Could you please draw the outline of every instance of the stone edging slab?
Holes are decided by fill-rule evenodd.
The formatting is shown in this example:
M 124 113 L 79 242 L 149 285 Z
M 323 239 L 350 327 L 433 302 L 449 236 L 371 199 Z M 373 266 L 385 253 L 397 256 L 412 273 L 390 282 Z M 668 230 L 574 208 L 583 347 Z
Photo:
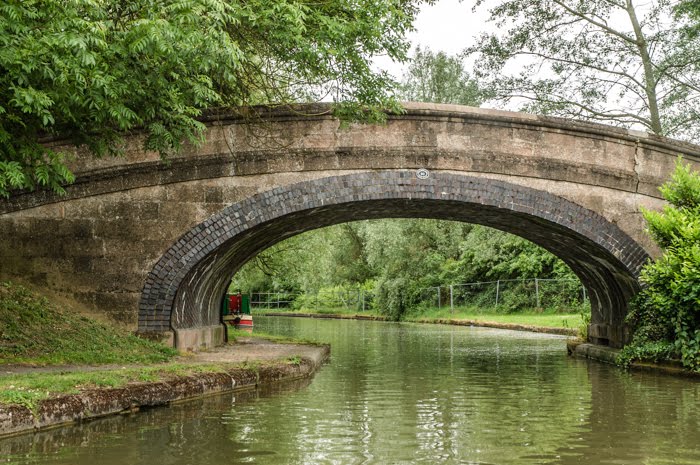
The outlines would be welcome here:
M 141 408 L 166 405 L 174 402 L 227 392 L 254 389 L 261 385 L 265 385 L 312 376 L 330 356 L 330 346 L 321 344 L 318 357 L 300 359 L 299 363 L 275 362 L 267 363 L 257 366 L 231 368 L 220 372 L 177 377 L 164 381 L 129 384 L 121 388 L 98 389 L 85 391 L 78 394 L 61 396 L 42 401 L 35 411 L 20 405 L 0 405 L 0 438 L 67 425 L 115 414 L 137 410 Z
M 567 350 L 570 355 L 577 358 L 584 358 L 610 364 L 616 364 L 616 360 L 620 350 L 604 346 L 597 345 L 574 340 L 567 341 Z M 695 373 L 687 370 L 679 363 L 666 362 L 662 363 L 638 362 L 634 362 L 630 364 L 630 370 L 664 374 L 689 378 L 700 379 L 700 373 Z

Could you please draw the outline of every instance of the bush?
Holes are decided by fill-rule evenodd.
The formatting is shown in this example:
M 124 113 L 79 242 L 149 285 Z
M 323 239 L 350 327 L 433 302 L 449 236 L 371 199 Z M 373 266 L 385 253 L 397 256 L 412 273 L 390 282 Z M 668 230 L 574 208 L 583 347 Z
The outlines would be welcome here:
M 374 304 L 380 311 L 391 319 L 396 321 L 400 320 L 405 313 L 418 304 L 419 296 L 419 290 L 415 289 L 415 284 L 411 279 L 401 276 L 402 277 L 390 278 L 377 282 L 376 293 Z
M 662 195 L 669 203 L 662 212 L 643 211 L 651 235 L 664 250 L 663 256 L 656 261 L 645 265 L 640 278 L 643 288 L 634 301 L 627 320 L 634 329 L 632 342 L 622 350 L 619 362 L 625 366 L 635 359 L 648 359 L 656 361 L 668 359 L 680 359 L 685 367 L 694 371 L 700 371 L 700 174 L 692 171 L 689 165 L 684 165 L 679 159 L 672 179 L 661 188 Z

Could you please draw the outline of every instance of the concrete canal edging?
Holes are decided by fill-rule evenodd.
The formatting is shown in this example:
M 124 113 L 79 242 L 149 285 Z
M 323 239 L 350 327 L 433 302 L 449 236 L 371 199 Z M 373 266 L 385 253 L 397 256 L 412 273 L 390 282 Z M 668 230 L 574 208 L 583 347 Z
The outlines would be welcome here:
M 460 326 L 489 327 L 489 328 L 513 330 L 569 336 L 575 336 L 579 333 L 575 328 L 548 327 L 518 324 L 493 322 L 476 320 L 458 319 L 418 319 L 416 320 L 404 321 L 409 323 L 440 324 Z M 381 321 L 389 321 L 389 319 L 383 316 L 367 315 L 322 314 L 315 314 L 284 312 L 264 312 L 260 315 L 267 316 L 277 316 L 329 319 L 347 319 Z
M 615 365 L 620 350 L 609 347 L 585 343 L 579 340 L 567 340 L 567 351 L 571 357 L 582 358 Z M 700 373 L 693 372 L 684 368 L 680 362 L 659 362 L 655 363 L 647 362 L 632 362 L 629 367 L 630 370 L 670 375 L 696 379 L 700 380 Z
M 293 361 L 285 360 L 268 360 L 223 367 L 223 371 L 186 376 L 177 376 L 159 381 L 128 384 L 119 388 L 93 389 L 70 395 L 62 395 L 41 401 L 34 410 L 21 405 L 0 405 L 0 438 L 63 426 L 117 414 L 135 412 L 142 408 L 149 408 L 221 393 L 255 389 L 260 386 L 299 379 L 312 376 L 330 358 L 330 345 L 319 345 L 305 351 L 305 355 Z
M 467 326 L 482 327 L 520 331 L 570 336 L 576 336 L 579 332 L 573 328 L 551 327 L 537 326 L 520 324 L 483 321 L 475 320 L 447 319 L 420 319 L 410 321 L 417 323 L 442 324 L 460 326 Z

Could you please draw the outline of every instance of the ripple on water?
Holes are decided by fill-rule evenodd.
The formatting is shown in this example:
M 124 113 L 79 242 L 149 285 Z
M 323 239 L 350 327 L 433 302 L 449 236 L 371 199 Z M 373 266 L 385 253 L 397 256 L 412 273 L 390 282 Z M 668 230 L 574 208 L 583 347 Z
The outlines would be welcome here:
M 315 339 L 332 343 L 332 361 L 312 379 L 245 394 L 224 395 L 133 415 L 103 419 L 83 425 L 0 441 L 0 457 L 12 464 L 158 464 L 179 465 L 204 463 L 307 464 L 625 464 L 700 463 L 700 453 L 697 443 L 700 436 L 700 383 L 664 377 L 624 373 L 613 367 L 566 358 L 563 337 L 549 335 L 479 328 L 389 323 L 256 317 L 257 327 L 267 332 Z

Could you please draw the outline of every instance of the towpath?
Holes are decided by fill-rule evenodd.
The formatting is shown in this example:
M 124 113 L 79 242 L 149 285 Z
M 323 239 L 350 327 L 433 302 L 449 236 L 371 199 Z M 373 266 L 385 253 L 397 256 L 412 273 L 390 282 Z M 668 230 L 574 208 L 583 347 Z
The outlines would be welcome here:
M 183 354 L 161 365 L 166 366 L 170 364 L 231 364 L 249 362 L 283 360 L 296 357 L 309 359 L 319 365 L 325 356 L 324 348 L 315 345 L 307 344 L 279 343 L 256 337 L 239 337 L 235 343 L 200 352 Z M 103 371 L 157 366 L 160 364 L 107 364 L 105 365 L 69 365 L 47 366 L 9 365 L 0 365 L 0 376 L 35 373 L 57 373 Z

